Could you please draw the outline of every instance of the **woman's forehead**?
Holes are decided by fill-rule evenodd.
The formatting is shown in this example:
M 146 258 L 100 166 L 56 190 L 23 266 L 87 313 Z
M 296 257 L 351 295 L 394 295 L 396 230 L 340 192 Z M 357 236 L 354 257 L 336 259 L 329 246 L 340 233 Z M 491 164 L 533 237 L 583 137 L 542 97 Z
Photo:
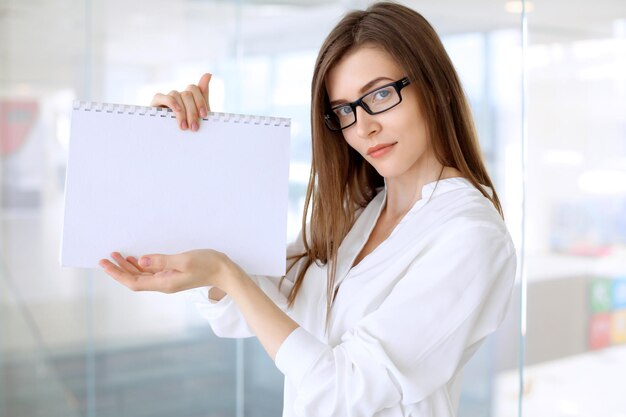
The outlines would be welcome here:
M 361 89 L 373 80 L 380 78 L 386 78 L 394 81 L 405 76 L 400 66 L 387 52 L 380 48 L 375 46 L 362 46 L 344 55 L 329 71 L 325 79 L 325 85 L 330 100 L 347 99 L 361 93 Z

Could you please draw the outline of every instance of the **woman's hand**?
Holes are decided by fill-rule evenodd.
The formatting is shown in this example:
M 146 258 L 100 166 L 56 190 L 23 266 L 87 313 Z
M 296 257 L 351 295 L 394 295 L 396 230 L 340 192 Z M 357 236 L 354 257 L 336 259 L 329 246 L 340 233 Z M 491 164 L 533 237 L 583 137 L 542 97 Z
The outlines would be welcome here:
M 131 257 L 123 257 L 119 252 L 115 252 L 110 255 L 116 263 L 103 258 L 99 263 L 106 273 L 133 291 L 156 291 L 166 293 L 173 293 L 193 288 L 205 286 L 214 286 L 226 290 L 225 286 L 239 276 L 242 270 L 224 254 L 213 250 L 194 250 L 175 255 L 164 255 L 156 254 L 143 256 L 138 259 Z
M 196 132 L 199 128 L 199 117 L 206 117 L 211 110 L 208 99 L 209 89 L 209 84 L 211 77 L 211 73 L 205 73 L 201 78 L 197 85 L 190 84 L 185 90 L 181 92 L 174 90 L 167 94 L 157 93 L 152 100 L 150 106 L 155 107 L 164 107 L 172 109 L 174 111 L 180 129 L 185 130 L 189 129 Z
M 256 335 L 272 359 L 275 359 L 277 351 L 287 338 L 299 325 L 279 308 L 240 267 L 222 253 L 211 250 L 196 250 L 175 255 L 147 255 L 139 258 L 129 257 L 125 258 L 117 251 L 111 255 L 117 264 L 105 259 L 101 260 L 99 264 L 104 268 L 105 272 L 124 285 L 135 291 L 155 291 L 170 293 L 208 285 L 219 288 L 226 292 L 237 305 L 250 328 Z

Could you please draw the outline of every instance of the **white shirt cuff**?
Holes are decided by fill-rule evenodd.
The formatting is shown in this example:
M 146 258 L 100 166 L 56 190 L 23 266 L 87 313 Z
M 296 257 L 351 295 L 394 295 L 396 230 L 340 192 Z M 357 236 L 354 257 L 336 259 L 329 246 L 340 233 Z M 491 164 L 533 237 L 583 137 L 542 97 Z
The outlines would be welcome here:
M 329 347 L 325 344 L 321 342 L 308 332 L 301 327 L 298 327 L 286 338 L 277 351 L 275 359 L 275 363 L 278 369 L 287 377 L 288 377 L 294 386 L 299 387 L 306 375 Z
M 208 320 L 212 320 L 220 317 L 233 302 L 231 298 L 226 294 L 221 300 L 217 301 L 209 299 L 208 296 L 209 290 L 213 287 L 209 286 L 205 286 L 188 290 L 187 293 L 188 298 L 192 301 L 201 315 Z

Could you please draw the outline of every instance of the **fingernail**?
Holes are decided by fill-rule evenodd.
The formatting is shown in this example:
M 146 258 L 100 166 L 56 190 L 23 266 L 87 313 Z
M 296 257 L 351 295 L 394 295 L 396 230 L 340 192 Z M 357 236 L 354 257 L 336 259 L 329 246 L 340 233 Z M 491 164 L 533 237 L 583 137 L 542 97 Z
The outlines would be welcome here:
M 206 118 L 207 116 L 207 110 L 203 108 L 201 109 L 200 110 L 201 117 Z
M 186 130 L 188 127 L 187 123 L 184 119 L 181 124 L 181 126 L 182 130 Z
M 197 131 L 198 129 L 198 123 L 196 122 L 192 122 L 191 130 L 193 131 Z
M 146 257 L 142 257 L 139 261 L 140 266 L 145 267 L 149 267 L 151 264 L 151 259 Z

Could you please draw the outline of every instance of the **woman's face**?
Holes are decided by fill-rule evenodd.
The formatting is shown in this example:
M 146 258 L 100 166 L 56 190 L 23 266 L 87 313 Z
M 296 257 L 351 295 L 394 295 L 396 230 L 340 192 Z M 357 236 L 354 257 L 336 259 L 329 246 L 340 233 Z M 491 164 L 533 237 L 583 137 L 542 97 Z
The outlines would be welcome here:
M 437 168 L 426 126 L 419 103 L 415 86 L 411 84 L 401 90 L 402 102 L 389 110 L 375 115 L 370 115 L 360 106 L 356 107 L 356 123 L 346 128 L 342 132 L 347 143 L 358 152 L 384 177 L 388 180 L 416 174 L 425 176 Z M 326 79 L 326 87 L 332 107 L 355 101 L 367 93 L 389 83 L 397 81 L 407 76 L 400 66 L 383 50 L 375 47 L 363 46 L 343 57 L 328 73 Z

